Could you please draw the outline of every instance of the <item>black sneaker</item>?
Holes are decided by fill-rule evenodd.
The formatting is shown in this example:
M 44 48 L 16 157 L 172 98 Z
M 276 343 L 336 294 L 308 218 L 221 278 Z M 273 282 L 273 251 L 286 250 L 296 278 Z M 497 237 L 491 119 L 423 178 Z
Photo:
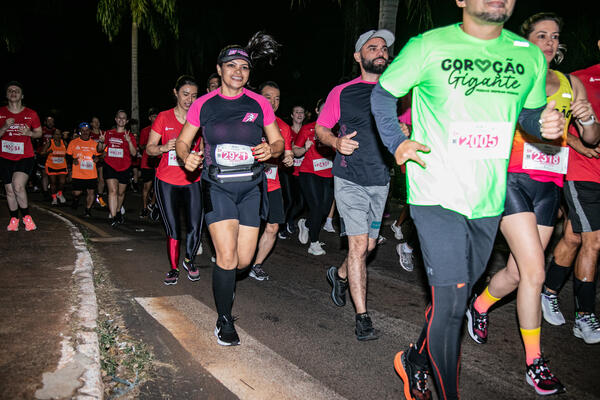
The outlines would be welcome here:
M 356 314 L 356 326 L 355 333 L 359 341 L 365 341 L 378 339 L 380 333 L 375 329 L 373 328 L 371 319 L 367 313 L 361 314 Z
M 188 279 L 191 281 L 198 281 L 200 278 L 200 274 L 198 269 L 196 265 L 191 261 L 185 258 L 184 259 L 182 264 L 188 273 Z
M 170 270 L 167 274 L 166 278 L 164 280 L 164 284 L 167 285 L 173 285 L 177 284 L 178 279 L 179 275 L 179 270 L 177 269 L 170 269 Z
M 117 212 L 117 214 L 115 218 L 118 222 L 120 224 L 124 224 L 125 222 L 125 217 L 121 212 Z
M 262 265 L 260 264 L 256 264 L 251 267 L 250 273 L 249 271 L 249 276 L 259 281 L 268 280 L 269 280 L 269 275 L 262 269 Z
M 288 233 L 287 230 L 283 229 L 285 230 L 280 230 L 278 233 L 278 238 L 282 240 L 286 240 L 290 238 L 291 236 L 292 235 Z
M 565 392 L 566 390 L 559 380 L 555 377 L 549 369 L 543 357 L 541 357 L 534 360 L 533 364 L 527 366 L 526 380 L 528 384 L 534 387 L 535 391 L 540 395 L 548 395 Z
M 235 346 L 240 344 L 240 340 L 234 326 L 234 322 L 233 318 L 225 316 L 220 316 L 217 321 L 216 326 L 214 333 L 217 338 L 218 344 L 224 346 Z
M 141 218 L 145 218 L 149 216 L 150 212 L 151 211 L 147 208 L 144 208 L 140 213 L 139 217 Z
M 86 208 L 85 210 L 84 217 L 90 218 L 91 216 L 92 218 L 91 209 Z
M 119 223 L 119 222 L 118 218 L 114 217 L 109 217 L 109 223 L 112 228 L 115 229 L 118 227 Z
M 345 306 L 346 302 L 346 291 L 348 287 L 348 279 L 343 280 L 338 276 L 337 271 L 337 267 L 331 266 L 327 272 L 327 278 L 332 287 L 331 297 L 335 305 L 339 307 Z
M 476 342 L 480 344 L 484 344 L 487 342 L 488 332 L 488 313 L 479 313 L 474 307 L 474 303 L 477 297 L 478 296 L 474 296 L 471 300 L 466 312 L 468 331 L 472 339 Z
M 427 381 L 429 373 L 428 368 L 412 363 L 409 359 L 409 353 L 416 351 L 412 343 L 408 350 L 397 353 L 394 359 L 394 368 L 403 381 L 404 387 L 404 394 L 406 399 L 417 400 L 427 400 L 431 399 L 431 392 L 427 385 Z

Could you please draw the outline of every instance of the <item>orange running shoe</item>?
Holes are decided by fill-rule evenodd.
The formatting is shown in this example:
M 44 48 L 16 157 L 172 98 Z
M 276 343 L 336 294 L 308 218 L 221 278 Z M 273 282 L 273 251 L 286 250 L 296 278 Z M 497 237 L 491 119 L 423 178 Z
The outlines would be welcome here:
M 11 231 L 15 232 L 19 230 L 19 219 L 14 217 L 13 216 L 10 220 L 9 224 L 7 227 L 7 231 Z
M 103 198 L 101 197 L 103 196 L 97 196 L 96 200 L 99 205 L 103 208 L 105 208 L 107 205 Z
M 37 227 L 34 222 L 30 215 L 27 215 L 23 217 L 23 222 L 25 226 L 25 230 L 28 231 L 36 230 L 37 228 Z
M 427 367 L 419 366 L 409 361 L 408 354 L 413 351 L 416 351 L 412 343 L 408 350 L 397 353 L 394 359 L 394 366 L 396 371 L 403 381 L 404 387 L 404 395 L 407 400 L 430 400 L 432 396 L 427 384 L 428 374 L 429 376 Z

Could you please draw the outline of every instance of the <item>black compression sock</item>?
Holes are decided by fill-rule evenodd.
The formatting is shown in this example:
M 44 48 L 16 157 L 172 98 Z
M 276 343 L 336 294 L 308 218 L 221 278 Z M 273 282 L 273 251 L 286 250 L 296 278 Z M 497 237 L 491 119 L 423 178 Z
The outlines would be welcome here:
M 235 287 L 236 275 L 236 270 L 227 270 L 223 269 L 216 264 L 213 269 L 213 293 L 218 315 L 220 316 L 224 315 L 230 318 L 233 304 L 233 295 Z
M 553 257 L 551 261 L 550 261 L 548 269 L 546 273 L 545 286 L 553 291 L 558 293 L 562 288 L 572 270 L 569 266 L 561 266 L 557 264 Z
M 29 209 L 28 207 L 24 208 L 19 207 L 20 212 L 23 217 L 27 215 L 29 215 Z
M 590 282 L 586 281 L 582 281 L 575 277 L 573 286 L 574 290 L 575 306 L 576 312 L 595 313 L 595 300 L 596 284 L 594 281 Z
M 19 209 L 18 211 L 18 209 L 13 211 L 9 209 L 10 217 L 13 218 L 18 218 Z

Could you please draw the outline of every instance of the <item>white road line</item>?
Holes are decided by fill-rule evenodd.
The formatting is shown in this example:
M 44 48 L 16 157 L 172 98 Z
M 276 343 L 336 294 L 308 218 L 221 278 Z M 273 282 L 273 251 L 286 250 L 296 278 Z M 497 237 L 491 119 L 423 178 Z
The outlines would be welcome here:
M 319 381 L 247 334 L 242 328 L 236 326 L 242 345 L 233 347 L 219 346 L 213 333 L 217 316 L 213 310 L 191 296 L 180 296 L 149 298 L 136 298 L 137 302 L 154 318 L 169 331 L 200 364 L 234 394 L 242 399 L 323 399 L 332 400 L 344 398 L 319 382 Z

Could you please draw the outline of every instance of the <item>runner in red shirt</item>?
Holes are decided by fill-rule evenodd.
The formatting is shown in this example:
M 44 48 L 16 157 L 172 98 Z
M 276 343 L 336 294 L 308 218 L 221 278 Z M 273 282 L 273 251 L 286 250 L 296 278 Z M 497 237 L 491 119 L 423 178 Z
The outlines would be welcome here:
M 150 108 L 148 112 L 148 118 L 150 122 L 150 125 L 142 129 L 140 133 L 139 147 L 142 154 L 141 162 L 140 162 L 142 186 L 142 209 L 140 213 L 140 219 L 149 216 L 155 204 L 156 200 L 155 193 L 149 206 L 148 201 L 148 197 L 153 185 L 156 168 L 160 159 L 159 157 L 150 157 L 146 151 L 146 145 L 147 145 L 152 125 L 157 117 L 158 111 L 154 108 Z
M 35 164 L 33 147 L 31 139 L 41 137 L 42 133 L 41 125 L 37 113 L 23 105 L 23 87 L 19 82 L 11 81 L 6 86 L 5 94 L 9 104 L 0 108 L 0 177 L 5 187 L 6 195 L 11 218 L 7 230 L 12 231 L 18 231 L 19 223 L 18 212 L 21 211 L 26 231 L 36 230 L 36 226 L 29 213 L 26 189 L 27 182 Z
M 277 233 L 279 229 L 279 224 L 285 223 L 285 214 L 281 184 L 279 178 L 282 174 L 278 173 L 282 166 L 291 167 L 293 164 L 293 153 L 291 149 L 291 128 L 282 120 L 276 116 L 277 125 L 284 140 L 284 151 L 281 162 L 276 158 L 272 158 L 269 163 L 265 163 L 265 173 L 267 180 L 267 194 L 269 206 L 269 210 L 264 231 L 259 240 L 255 259 L 250 271 L 249 276 L 260 281 L 269 279 L 269 275 L 262 269 L 262 265 L 273 248 L 277 237 Z M 270 102 L 274 112 L 278 110 L 280 102 L 280 90 L 277 84 L 271 81 L 267 81 L 259 86 L 260 93 Z
M 101 135 L 98 144 L 98 152 L 104 151 L 105 155 L 104 176 L 108 189 L 109 220 L 112 227 L 115 228 L 120 224 L 124 223 L 124 217 L 119 211 L 123 204 L 127 185 L 130 181 L 132 173 L 131 162 L 131 157 L 137 153 L 136 149 L 137 145 L 134 135 L 125 129 L 128 120 L 126 111 L 118 110 L 115 118 L 116 128 L 108 131 Z

